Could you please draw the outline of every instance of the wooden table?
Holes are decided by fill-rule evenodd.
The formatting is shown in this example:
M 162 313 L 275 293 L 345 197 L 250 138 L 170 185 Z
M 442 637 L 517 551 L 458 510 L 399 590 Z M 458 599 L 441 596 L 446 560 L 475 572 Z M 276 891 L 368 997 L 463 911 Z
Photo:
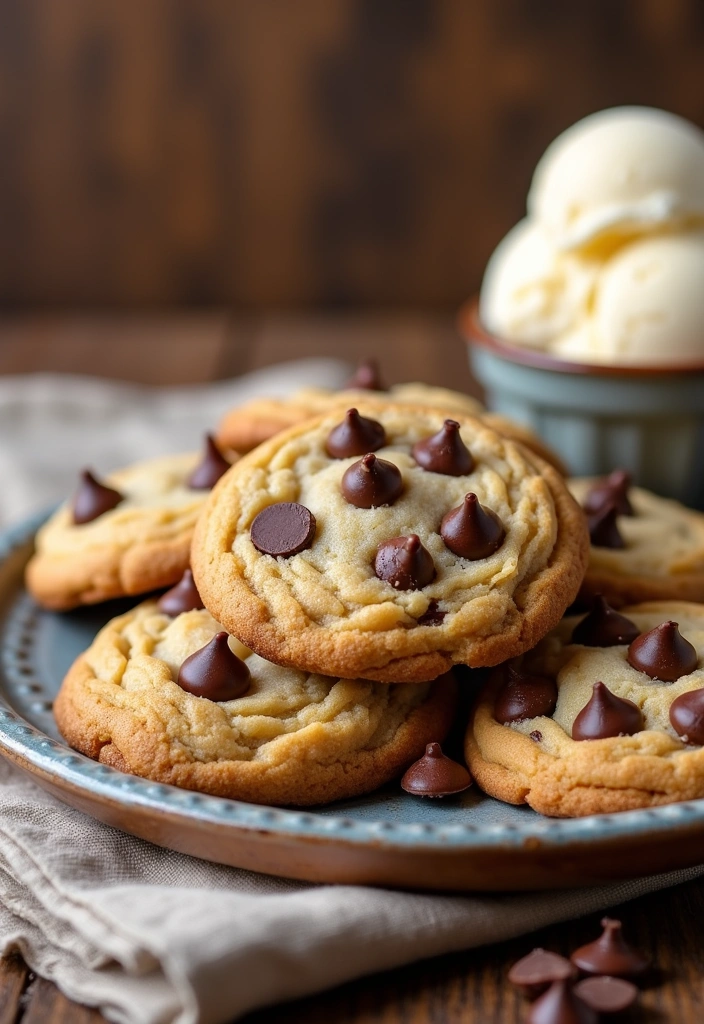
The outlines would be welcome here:
M 234 375 L 285 359 L 333 354 L 353 363 L 371 354 L 378 358 L 385 381 L 422 380 L 478 393 L 467 367 L 465 353 L 449 318 L 403 314 L 364 316 L 234 318 L 223 312 L 166 316 L 51 316 L 0 321 L 0 374 L 42 371 L 93 373 L 152 384 L 196 383 Z M 338 1022 L 350 1024 L 517 1024 L 525 1018 L 525 1006 L 504 980 L 510 964 L 537 945 L 566 953 L 599 934 L 599 914 L 492 947 L 435 959 L 342 986 L 327 993 L 249 1015 L 245 1024 L 312 1024 Z M 653 956 L 661 971 L 659 982 L 643 992 L 640 1012 L 631 1019 L 656 1024 L 700 1024 L 704 1019 L 704 881 L 690 883 L 613 908 L 609 914 L 623 918 L 625 929 L 641 949 Z M 51 983 L 34 977 L 19 957 L 0 961 L 0 1024 L 97 1024 L 105 1018 L 66 999 Z

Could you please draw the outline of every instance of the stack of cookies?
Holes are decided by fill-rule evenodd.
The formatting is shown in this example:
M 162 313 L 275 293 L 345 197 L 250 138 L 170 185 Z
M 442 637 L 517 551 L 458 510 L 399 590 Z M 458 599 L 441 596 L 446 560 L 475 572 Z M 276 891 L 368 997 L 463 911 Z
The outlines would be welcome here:
M 39 602 L 56 610 L 171 587 L 110 621 L 70 669 L 54 706 L 59 729 L 74 748 L 120 770 L 202 792 L 260 803 L 314 805 L 371 791 L 399 775 L 427 749 L 435 795 L 463 787 L 438 784 L 439 746 L 458 716 L 456 666 L 490 670 L 467 728 L 466 757 L 477 782 L 491 795 L 553 814 L 580 814 L 704 795 L 704 772 L 699 771 L 704 715 L 697 665 L 704 638 L 704 608 L 681 600 L 704 600 L 703 517 L 629 487 L 626 479 L 567 483 L 549 452 L 525 429 L 488 415 L 467 396 L 414 384 L 377 394 L 370 372 L 345 393 L 304 392 L 287 401 L 251 403 L 226 417 L 216 438 L 208 438 L 203 456 L 174 457 L 132 467 L 102 481 L 86 472 L 75 497 L 42 528 L 27 573 L 28 587 Z M 562 618 L 578 598 L 589 612 Z M 423 793 L 422 772 L 415 768 L 411 789 Z M 617 613 L 616 605 L 649 600 Z M 585 501 L 588 517 L 571 492 Z

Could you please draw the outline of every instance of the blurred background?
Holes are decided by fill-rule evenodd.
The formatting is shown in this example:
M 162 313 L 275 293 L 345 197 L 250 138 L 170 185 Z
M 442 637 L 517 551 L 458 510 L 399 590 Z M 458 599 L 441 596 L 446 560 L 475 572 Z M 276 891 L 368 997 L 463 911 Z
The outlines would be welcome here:
M 704 126 L 704 2 L 697 0 L 334 0 L 0 0 L 0 300 L 6 315 L 42 314 L 81 310 L 82 314 L 220 310 L 242 317 L 271 313 L 366 312 L 401 308 L 418 315 L 449 316 L 478 288 L 485 261 L 502 235 L 521 217 L 532 168 L 548 142 L 570 123 L 599 108 L 628 102 L 661 106 Z M 85 328 L 63 322 L 54 348 Z M 1 339 L 6 348 L 13 337 L 6 319 Z M 187 316 L 168 331 L 189 330 Z
M 704 3 L 697 0 L 335 0 L 1 0 L 0 5 L 0 291 L 5 308 L 192 306 L 223 304 L 245 309 L 406 306 L 451 310 L 477 288 L 487 256 L 504 233 L 521 215 L 532 168 L 547 143 L 569 124 L 593 110 L 625 102 L 663 106 L 704 126 Z

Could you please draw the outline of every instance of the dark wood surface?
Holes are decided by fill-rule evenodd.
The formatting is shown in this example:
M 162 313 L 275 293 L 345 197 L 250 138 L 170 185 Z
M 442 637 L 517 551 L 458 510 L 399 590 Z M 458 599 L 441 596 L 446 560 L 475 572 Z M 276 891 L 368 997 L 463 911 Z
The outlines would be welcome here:
M 578 118 L 603 107 L 635 103 L 664 107 L 704 125 L 704 4 L 699 0 L 261 0 L 0 0 L 0 302 L 19 306 L 237 303 L 251 307 L 397 303 L 452 308 L 477 287 L 487 256 L 522 213 L 534 163 L 550 140 Z
M 186 318 L 180 316 L 103 318 L 70 316 L 0 322 L 0 374 L 48 370 L 89 373 L 147 382 L 196 383 L 256 368 L 286 358 L 333 353 L 353 362 L 372 353 L 377 354 L 388 383 L 414 378 L 461 388 L 472 387 L 463 348 L 449 320 L 399 314 L 342 320 L 333 318 L 232 318 L 218 312 Z M 505 982 L 509 965 L 538 944 L 565 954 L 599 934 L 599 914 L 491 947 L 443 957 L 351 983 L 320 995 L 248 1015 L 246 1024 L 484 1024 L 522 1024 L 526 1006 Z M 659 966 L 642 995 L 639 1011 L 627 1019 L 648 1024 L 700 1024 L 704 1019 L 704 882 L 697 881 L 642 898 L 609 911 L 623 920 L 628 935 Z M 68 1000 L 49 982 L 33 976 L 18 956 L 0 961 L 0 1024 L 102 1024 L 102 1015 Z

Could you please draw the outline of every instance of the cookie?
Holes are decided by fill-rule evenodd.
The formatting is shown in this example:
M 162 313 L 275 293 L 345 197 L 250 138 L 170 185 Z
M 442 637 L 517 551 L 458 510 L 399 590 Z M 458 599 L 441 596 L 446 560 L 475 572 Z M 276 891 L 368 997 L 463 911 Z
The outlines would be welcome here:
M 456 687 L 451 674 L 432 684 L 390 687 L 365 681 L 333 679 L 276 666 L 256 656 L 227 634 L 205 609 L 188 610 L 170 617 L 152 600 L 109 622 L 88 650 L 73 664 L 56 699 L 54 710 L 59 729 L 71 746 L 106 765 L 163 783 L 248 802 L 289 805 L 315 805 L 372 791 L 399 774 L 432 742 L 445 738 L 456 708 Z
M 481 416 L 498 432 L 527 446 L 565 475 L 565 467 L 556 454 L 543 443 L 539 437 L 528 428 L 502 416 L 486 412 L 479 401 L 465 394 L 441 387 L 433 387 L 420 383 L 406 383 L 393 386 L 388 392 L 374 392 L 352 389 L 333 391 L 320 388 L 301 389 L 287 398 L 258 398 L 228 412 L 223 418 L 218 429 L 218 444 L 244 454 L 280 431 L 335 408 L 347 409 L 361 403 L 369 405 L 376 403 L 381 411 L 388 402 L 438 408 L 453 416 L 460 415 Z
M 218 463 L 219 454 L 210 450 L 205 457 L 194 454 L 163 457 L 139 463 L 109 475 L 104 482 L 97 481 L 91 474 L 85 474 L 73 500 L 60 508 L 36 534 L 36 550 L 26 569 L 26 587 L 38 602 L 48 608 L 65 610 L 126 595 L 136 595 L 170 585 L 180 578 L 190 559 L 190 546 L 196 520 L 212 484 L 229 466 L 229 462 Z
M 495 669 L 475 708 L 466 737 L 465 750 L 471 772 L 482 789 L 501 800 L 516 804 L 526 803 L 544 815 L 577 816 L 655 806 L 704 797 L 704 605 L 684 602 L 651 602 L 626 607 L 618 613 L 599 603 L 588 616 L 569 616 L 532 651 L 510 665 Z
M 458 663 L 474 666 L 493 665 L 530 648 L 553 627 L 576 594 L 585 571 L 588 546 L 585 519 L 557 472 L 528 450 L 494 432 L 479 418 L 444 419 L 442 412 L 386 403 L 382 412 L 373 402 L 341 417 L 339 410 L 281 433 L 242 458 L 215 488 L 196 529 L 192 554 L 193 573 L 206 606 L 225 627 L 263 657 L 280 664 L 329 675 L 394 682 L 419 682 L 434 678 Z
M 581 594 L 586 603 L 596 594 L 602 593 L 614 607 L 651 600 L 673 600 L 704 601 L 704 514 L 640 488 L 632 487 L 627 474 L 617 471 L 606 479 L 577 479 L 569 481 L 570 490 L 580 502 L 586 505 L 592 537 L 589 563 Z
M 406 402 L 410 404 L 435 405 L 439 408 L 476 415 L 482 411 L 481 403 L 467 395 L 441 388 L 434 388 L 418 383 L 396 385 L 387 393 L 351 388 L 335 391 L 323 388 L 303 388 L 286 397 L 277 398 L 265 397 L 256 398 L 226 413 L 219 425 L 217 434 L 218 444 L 244 454 L 281 431 L 339 406 L 349 408 L 360 402 L 379 402 L 382 406 L 386 400 Z

